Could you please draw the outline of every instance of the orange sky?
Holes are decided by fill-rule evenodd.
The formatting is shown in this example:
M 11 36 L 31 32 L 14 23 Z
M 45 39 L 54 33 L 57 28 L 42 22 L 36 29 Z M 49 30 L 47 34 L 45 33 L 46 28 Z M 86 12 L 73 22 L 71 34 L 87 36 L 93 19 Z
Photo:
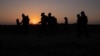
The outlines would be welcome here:
M 100 5 L 99 7 L 100 3 L 100 0 L 76 0 L 78 1 L 74 0 L 75 1 L 71 0 L 0 0 L 0 24 L 16 24 L 16 18 L 19 18 L 21 22 L 22 19 L 21 14 L 24 13 L 25 15 L 29 15 L 30 21 L 30 23 L 34 23 L 35 24 L 39 22 L 41 17 L 42 16 L 40 16 L 42 12 L 46 12 L 45 13 L 47 16 L 50 11 L 54 17 L 55 16 L 57 19 L 58 23 L 64 23 L 64 18 L 65 16 L 69 18 L 68 19 L 69 23 L 76 23 L 77 17 L 75 16 L 83 10 L 85 11 L 87 16 L 88 16 L 89 24 L 100 24 L 100 15 L 99 17 L 100 11 Z

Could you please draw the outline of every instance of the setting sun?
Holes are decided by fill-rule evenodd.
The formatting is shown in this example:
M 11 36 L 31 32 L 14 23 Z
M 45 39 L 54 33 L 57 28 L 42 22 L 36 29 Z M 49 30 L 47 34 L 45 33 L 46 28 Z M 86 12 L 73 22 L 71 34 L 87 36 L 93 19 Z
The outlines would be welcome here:
M 39 20 L 35 19 L 34 19 L 29 22 L 32 24 L 38 24 Z
M 40 19 L 38 18 L 40 17 L 30 17 L 30 24 L 39 24 Z

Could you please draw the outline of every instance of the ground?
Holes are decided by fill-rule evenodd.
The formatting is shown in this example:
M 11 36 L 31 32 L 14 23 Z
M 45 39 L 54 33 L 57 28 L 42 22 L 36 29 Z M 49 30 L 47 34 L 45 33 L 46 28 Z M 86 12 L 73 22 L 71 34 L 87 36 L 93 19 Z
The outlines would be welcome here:
M 44 35 L 40 37 L 39 38 L 38 34 L 33 32 L 32 34 L 32 32 L 28 34 L 23 35 L 19 34 L 17 34 L 10 32 L 6 32 L 6 29 L 5 32 L 1 33 L 0 37 L 1 41 L 1 55 L 4 56 L 9 56 L 7 55 L 14 56 L 100 56 L 100 32 L 91 32 L 93 31 L 89 32 L 89 38 L 86 38 L 84 34 L 83 35 L 80 39 L 78 38 L 77 37 L 77 32 L 73 31 L 72 30 L 70 34 L 64 33 L 66 34 L 59 33 L 55 33 L 57 34 L 46 36 Z

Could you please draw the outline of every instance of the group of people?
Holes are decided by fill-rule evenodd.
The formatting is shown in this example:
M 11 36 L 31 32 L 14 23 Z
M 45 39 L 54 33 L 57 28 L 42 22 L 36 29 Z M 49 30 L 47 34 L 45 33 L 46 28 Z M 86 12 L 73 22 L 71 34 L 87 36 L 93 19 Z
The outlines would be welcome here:
M 57 27 L 57 20 L 53 15 L 52 17 L 51 13 L 48 13 L 48 16 L 45 15 L 45 13 L 41 13 L 41 28 L 40 32 L 43 33 L 44 31 L 47 35 L 49 31 L 51 33 L 58 32 L 55 30 L 59 29 Z M 78 31 L 77 36 L 77 37 L 81 38 L 80 37 L 84 32 L 85 34 L 86 35 L 84 36 L 89 37 L 87 26 L 88 24 L 88 19 L 84 11 L 80 11 L 82 12 L 79 14 L 77 14 L 77 33 Z M 67 17 L 64 17 L 65 23 L 64 21 L 64 26 L 63 30 L 64 34 L 66 31 L 68 35 L 70 32 L 69 30 L 68 19 Z
M 24 14 L 22 14 L 22 21 L 20 22 L 18 18 L 16 19 L 17 27 L 17 31 L 20 31 L 24 33 L 27 33 L 29 29 L 29 22 L 30 20 L 28 14 L 27 16 Z M 22 27 L 21 28 L 21 26 L 22 26 Z
M 88 19 L 84 11 L 80 11 L 82 12 L 79 14 L 77 14 L 77 25 L 78 35 L 79 39 L 83 32 L 84 34 L 85 32 L 86 37 L 89 37 L 87 26 L 88 24 Z
M 41 22 L 40 27 L 39 34 L 42 35 L 43 34 L 47 34 L 45 35 L 56 33 L 58 29 L 57 26 L 58 28 L 57 23 L 57 19 L 54 15 L 53 17 L 51 13 L 48 13 L 48 15 L 45 15 L 45 13 L 41 13 L 41 19 L 40 24 Z M 77 34 L 79 38 L 80 38 L 80 37 L 83 33 L 84 31 L 85 33 L 88 38 L 88 31 L 87 27 L 88 23 L 88 19 L 87 16 L 86 16 L 84 11 L 80 11 L 82 12 L 79 14 L 77 14 L 77 30 L 78 34 Z M 16 18 L 17 26 L 19 29 L 21 24 L 22 26 L 22 32 L 26 33 L 27 31 L 28 33 L 29 26 L 29 22 L 30 20 L 28 16 L 25 16 L 25 14 L 22 14 L 22 20 L 20 23 L 18 18 L 17 20 Z M 67 17 L 64 17 L 65 22 L 64 23 L 64 29 L 63 27 L 64 31 L 65 32 L 69 33 L 68 19 Z
M 47 36 L 49 32 L 50 34 L 55 32 L 55 31 L 57 28 L 56 29 L 57 25 L 57 20 L 55 16 L 52 16 L 51 12 L 50 14 L 49 12 L 47 17 L 45 14 L 46 13 L 41 13 L 41 23 L 40 21 L 41 25 L 40 34 L 45 33 Z

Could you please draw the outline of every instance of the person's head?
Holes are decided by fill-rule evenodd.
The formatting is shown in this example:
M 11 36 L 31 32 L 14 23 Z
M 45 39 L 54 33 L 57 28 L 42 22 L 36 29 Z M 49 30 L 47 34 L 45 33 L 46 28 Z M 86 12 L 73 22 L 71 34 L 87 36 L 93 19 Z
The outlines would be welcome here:
M 19 19 L 17 17 L 16 22 L 19 23 Z
M 49 14 L 47 15 L 51 17 L 51 13 L 47 13 Z
M 22 13 L 22 17 L 25 17 L 25 15 L 26 14 Z
M 64 17 L 65 20 L 67 20 L 67 17 Z
M 29 18 L 28 14 L 26 17 L 27 18 Z
M 44 11 L 42 14 L 41 12 L 41 16 L 44 16 L 45 15 Z
M 15 20 L 20 20 L 18 18 Z
M 81 11 L 81 15 L 85 15 L 85 12 L 83 11 Z
M 80 17 L 80 14 L 77 14 L 77 17 Z

